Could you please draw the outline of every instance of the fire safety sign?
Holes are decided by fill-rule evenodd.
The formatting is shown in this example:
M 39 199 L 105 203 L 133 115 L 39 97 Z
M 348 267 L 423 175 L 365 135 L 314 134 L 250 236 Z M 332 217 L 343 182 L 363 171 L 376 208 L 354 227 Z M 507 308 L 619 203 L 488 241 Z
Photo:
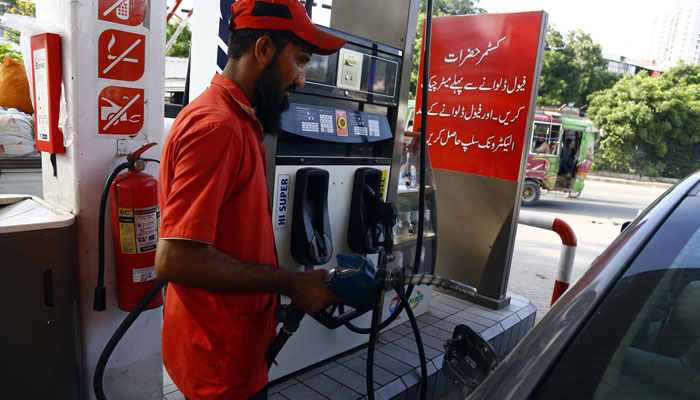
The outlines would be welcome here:
M 129 81 L 135 81 L 139 79 L 143 76 L 145 68 L 145 43 L 146 39 L 145 35 L 136 34 L 122 31 L 109 29 L 101 33 L 98 43 L 98 77 L 100 78 Z
M 131 26 L 137 26 L 143 24 L 145 17 L 147 0 L 99 0 L 98 7 L 98 19 L 119 24 Z
M 108 86 L 101 91 L 98 98 L 99 134 L 132 135 L 138 134 L 144 125 L 144 89 L 112 86 Z

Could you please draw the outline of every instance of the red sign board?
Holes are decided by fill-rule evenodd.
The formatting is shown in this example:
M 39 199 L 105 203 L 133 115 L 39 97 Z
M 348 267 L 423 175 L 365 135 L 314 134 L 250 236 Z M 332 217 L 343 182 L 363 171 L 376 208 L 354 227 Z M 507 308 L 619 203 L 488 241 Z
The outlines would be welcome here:
M 527 131 L 527 124 L 533 92 L 543 16 L 541 11 L 509 14 L 451 16 L 434 18 L 431 45 L 430 73 L 428 97 L 426 142 L 433 168 L 469 173 L 514 181 L 518 180 L 522 163 L 522 153 Z M 422 86 L 423 64 L 421 63 L 414 127 L 417 131 L 420 127 L 422 111 Z
M 135 81 L 139 79 L 143 76 L 145 68 L 145 36 L 138 34 L 111 29 L 105 31 L 100 35 L 98 43 L 98 77 L 102 78 L 129 81 Z
M 147 0 L 98 0 L 98 19 L 106 21 L 131 26 L 137 26 L 143 24 L 145 17 Z
M 144 124 L 144 97 L 144 89 L 110 86 L 103 89 L 100 93 L 98 100 L 99 134 L 134 135 L 138 133 L 142 128 Z

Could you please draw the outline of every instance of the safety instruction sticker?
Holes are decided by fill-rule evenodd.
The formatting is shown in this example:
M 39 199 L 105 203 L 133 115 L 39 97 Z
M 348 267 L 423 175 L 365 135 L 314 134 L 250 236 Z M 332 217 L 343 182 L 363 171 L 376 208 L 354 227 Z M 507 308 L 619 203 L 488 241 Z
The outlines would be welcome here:
M 46 48 L 42 48 L 33 51 L 34 68 L 35 102 L 36 139 L 42 141 L 50 141 L 49 116 L 49 103 L 48 90 L 47 67 L 47 57 Z
M 155 251 L 158 239 L 158 231 L 160 223 L 160 213 L 159 206 L 137 209 L 123 208 L 119 208 L 119 218 L 120 234 L 121 252 L 127 254 L 140 254 Z
M 275 230 L 280 229 L 285 229 L 287 226 L 289 203 L 291 174 L 281 174 L 277 176 L 275 194 L 273 225 Z
M 130 81 L 135 81 L 139 79 L 143 76 L 145 69 L 146 36 L 118 30 L 111 29 L 103 31 L 98 41 L 98 78 Z
M 136 269 L 132 270 L 132 279 L 134 283 L 141 283 L 150 281 L 156 279 L 155 270 L 154 266 L 144 268 Z
M 127 208 L 119 208 L 119 226 L 121 249 L 121 253 L 128 254 L 136 254 L 136 248 L 134 224 L 134 218 L 133 209 Z
M 139 209 L 134 209 L 134 218 L 137 249 L 137 253 L 143 253 L 155 251 L 158 239 L 159 213 L 158 206 Z
M 97 101 L 99 121 L 99 125 L 98 134 L 105 134 L 132 135 L 138 134 L 144 125 L 145 111 L 145 89 L 112 86 L 108 86 L 101 91 Z
M 98 0 L 98 18 L 101 20 L 129 26 L 135 26 L 143 24 L 146 12 L 147 0 Z

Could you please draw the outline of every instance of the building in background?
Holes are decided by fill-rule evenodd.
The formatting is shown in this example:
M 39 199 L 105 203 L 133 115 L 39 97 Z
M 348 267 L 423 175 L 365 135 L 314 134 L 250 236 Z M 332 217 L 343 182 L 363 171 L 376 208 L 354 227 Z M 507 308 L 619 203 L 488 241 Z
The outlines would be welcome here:
M 665 71 L 682 61 L 687 64 L 700 64 L 700 0 L 672 0 L 667 3 L 665 8 L 659 7 L 657 15 L 654 20 L 648 58 Z
M 634 59 L 623 56 L 606 53 L 603 53 L 603 58 L 608 62 L 607 71 L 614 74 L 623 75 L 628 73 L 635 75 L 642 71 L 646 71 L 650 76 L 655 77 L 660 76 L 661 68 L 653 61 Z

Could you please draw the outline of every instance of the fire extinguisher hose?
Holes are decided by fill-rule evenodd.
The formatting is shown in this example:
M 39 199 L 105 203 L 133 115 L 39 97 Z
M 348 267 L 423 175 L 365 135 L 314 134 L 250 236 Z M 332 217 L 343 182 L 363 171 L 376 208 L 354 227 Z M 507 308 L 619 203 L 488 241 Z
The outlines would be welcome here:
M 104 241 L 105 219 L 106 207 L 110 189 L 112 183 L 118 174 L 129 167 L 129 163 L 122 163 L 115 168 L 110 175 L 107 180 L 101 196 L 99 213 L 98 228 L 98 280 L 97 285 L 95 288 L 93 310 L 98 311 L 104 311 L 106 308 L 106 290 L 104 284 L 104 266 L 105 260 Z
M 157 280 L 156 282 L 127 316 L 114 333 L 106 345 L 101 354 L 95 369 L 93 380 L 94 391 L 95 395 L 98 400 L 106 400 L 102 383 L 106 365 L 114 349 L 123 336 L 145 308 L 166 284 L 166 281 Z

